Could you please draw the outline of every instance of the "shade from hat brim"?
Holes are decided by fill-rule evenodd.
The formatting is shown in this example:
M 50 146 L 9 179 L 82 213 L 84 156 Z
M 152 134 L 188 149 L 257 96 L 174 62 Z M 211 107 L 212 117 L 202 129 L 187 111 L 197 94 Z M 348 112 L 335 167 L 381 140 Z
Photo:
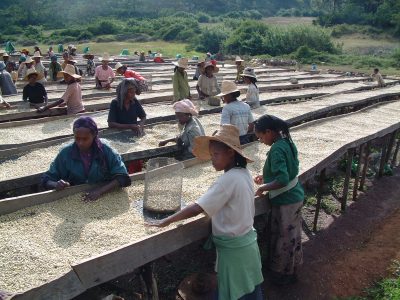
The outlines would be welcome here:
M 94 54 L 84 54 L 83 57 L 84 59 L 88 59 L 89 57 L 93 57 L 94 59 Z
M 29 76 L 35 74 L 37 75 L 37 80 L 40 80 L 44 78 L 43 74 L 39 73 L 36 71 L 25 75 L 24 80 L 27 81 Z
M 202 160 L 207 160 L 211 159 L 211 156 L 209 152 L 209 145 L 210 141 L 217 141 L 222 143 L 226 145 L 231 148 L 246 159 L 248 163 L 254 162 L 253 161 L 253 160 L 243 153 L 242 149 L 236 146 L 230 144 L 224 141 L 218 137 L 216 136 L 199 136 L 194 139 L 193 155 Z
M 63 74 L 67 74 L 71 76 L 76 79 L 81 79 L 81 76 L 77 74 L 71 74 L 67 72 L 63 71 L 61 71 L 57 73 L 59 74 L 59 73 Z
M 237 92 L 241 92 L 240 91 L 239 89 L 234 89 L 236 90 L 226 92 L 222 92 L 216 95 L 216 97 L 220 97 L 230 94 Z

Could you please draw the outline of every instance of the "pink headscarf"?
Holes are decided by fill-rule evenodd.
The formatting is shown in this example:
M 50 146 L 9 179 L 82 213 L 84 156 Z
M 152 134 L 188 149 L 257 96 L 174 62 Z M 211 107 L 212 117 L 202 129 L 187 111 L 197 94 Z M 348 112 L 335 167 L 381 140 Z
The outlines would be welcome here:
M 192 102 L 188 99 L 184 99 L 177 102 L 173 105 L 175 112 L 188 113 L 195 116 L 198 116 L 198 112 L 196 108 Z

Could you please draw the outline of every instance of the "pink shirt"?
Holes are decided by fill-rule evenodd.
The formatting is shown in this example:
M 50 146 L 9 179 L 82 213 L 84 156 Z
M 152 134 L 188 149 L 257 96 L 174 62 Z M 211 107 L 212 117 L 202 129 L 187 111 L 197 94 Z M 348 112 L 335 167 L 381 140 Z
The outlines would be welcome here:
M 102 65 L 98 66 L 97 66 L 95 70 L 95 77 L 98 78 L 101 82 L 102 86 L 105 86 L 107 84 L 110 77 L 113 78 L 115 77 L 115 73 L 114 72 L 110 66 L 108 66 L 107 70 L 104 70 Z
M 82 111 L 84 111 L 84 107 L 82 101 L 81 91 L 81 87 L 79 83 L 75 82 L 71 84 L 68 84 L 67 88 L 64 94 L 61 98 L 62 99 L 63 99 L 67 107 L 67 114 L 76 114 Z
M 145 78 L 138 73 L 134 71 L 130 70 L 128 70 L 124 73 L 124 77 L 127 78 L 134 78 L 141 81 L 145 81 Z

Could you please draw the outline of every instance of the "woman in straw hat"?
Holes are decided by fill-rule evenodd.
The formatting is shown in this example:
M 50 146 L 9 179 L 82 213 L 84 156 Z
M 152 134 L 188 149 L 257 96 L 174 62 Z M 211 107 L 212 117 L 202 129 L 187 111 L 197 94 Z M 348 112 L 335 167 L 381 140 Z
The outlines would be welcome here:
M 234 82 L 228 81 L 223 81 L 221 87 L 221 92 L 218 96 L 222 97 L 223 101 L 226 105 L 223 107 L 221 117 L 221 124 L 230 124 L 234 125 L 239 129 L 241 145 L 250 142 L 250 138 L 248 134 L 253 132 L 254 126 L 254 119 L 249 105 L 237 99 L 241 95 Z
M 117 96 L 111 103 L 108 118 L 108 125 L 110 128 L 123 129 L 131 129 L 135 135 L 140 136 L 144 135 L 144 126 L 146 118 L 146 114 L 142 106 L 135 96 L 140 94 L 140 89 L 136 79 L 130 78 L 128 79 L 123 79 L 118 85 L 116 90 Z M 137 122 L 139 118 L 141 122 Z
M 246 95 L 245 101 L 252 109 L 260 107 L 259 92 L 257 85 L 256 86 L 257 78 L 254 69 L 254 68 L 247 67 L 241 75 L 243 77 L 244 83 L 248 84 L 248 89 Z
M 28 84 L 24 86 L 23 93 L 23 101 L 28 101 L 32 107 L 38 108 L 41 104 L 45 103 L 45 105 L 47 105 L 48 99 L 46 90 L 42 83 L 38 82 L 40 79 L 42 75 L 37 72 L 34 68 L 32 68 L 27 71 L 27 74 L 24 79 L 28 81 Z
M 63 74 L 65 82 L 67 83 L 67 88 L 64 94 L 61 99 L 57 101 L 37 109 L 38 113 L 43 112 L 53 107 L 57 106 L 62 107 L 67 106 L 67 114 L 75 114 L 80 113 L 85 111 L 82 100 L 81 89 L 79 82 L 81 76 L 76 74 L 75 71 L 74 66 L 67 64 L 64 71 L 59 72 Z
M 101 141 L 98 136 L 98 129 L 97 125 L 91 117 L 79 117 L 73 124 L 74 142 L 69 144 L 62 148 L 57 156 L 50 166 L 49 170 L 42 176 L 42 185 L 47 188 L 61 190 L 71 185 L 86 184 L 101 184 L 91 191 L 83 195 L 83 201 L 95 201 L 104 194 L 118 187 L 125 187 L 131 185 L 131 180 L 128 175 L 126 168 L 119 154 L 114 151 L 111 147 Z
M 196 138 L 193 152 L 195 156 L 201 159 L 211 159 L 215 171 L 225 171 L 214 183 L 205 194 L 198 199 L 195 203 L 167 218 L 149 223 L 155 226 L 164 227 L 178 221 L 190 218 L 203 213 L 211 218 L 212 230 L 211 242 L 215 245 L 217 252 L 217 261 L 216 265 L 218 281 L 218 299 L 263 299 L 260 286 L 263 280 L 259 250 L 257 243 L 257 235 L 253 227 L 254 215 L 255 211 L 253 182 L 250 172 L 246 169 L 247 163 L 253 161 L 240 149 L 239 132 L 234 125 L 222 125 L 214 136 L 202 136 Z
M 188 68 L 188 59 L 186 58 L 182 58 L 177 61 L 172 63 L 176 66 L 174 74 L 172 78 L 173 82 L 174 102 L 185 99 L 191 99 L 190 90 L 187 73 L 187 72 L 184 70 Z
M 27 56 L 24 61 L 21 62 L 18 69 L 18 75 L 22 77 L 23 78 L 25 78 L 26 74 L 28 69 L 33 68 L 34 64 L 34 62 L 30 56 Z
M 42 56 L 41 55 L 39 51 L 35 51 L 33 57 L 32 57 L 35 62 L 34 68 L 39 75 L 40 79 L 37 81 L 43 84 L 46 82 L 47 72 L 47 71 L 42 62 L 41 61 Z
M 213 75 L 219 71 L 219 68 L 215 66 L 209 61 L 210 62 L 206 62 L 204 67 L 205 69 L 205 73 L 201 75 L 200 75 L 196 88 L 199 94 L 199 98 L 203 100 L 203 99 L 211 97 L 215 97 L 219 92 L 220 94 L 220 88 L 219 88 L 216 76 Z M 217 102 L 220 103 L 219 97 L 218 100 Z
M 243 83 L 243 77 L 242 79 L 241 75 L 246 67 L 243 65 L 244 60 L 239 56 L 236 56 L 235 62 L 237 70 L 237 73 L 235 81 L 237 83 Z
M 193 77 L 193 80 L 198 80 L 200 76 L 200 75 L 204 74 L 204 72 L 205 60 L 203 59 L 199 59 L 201 60 L 198 60 L 195 73 Z
M 130 69 L 125 65 L 124 65 L 119 62 L 117 62 L 117 64 L 115 66 L 116 74 L 122 75 L 126 78 L 132 78 L 136 79 L 140 87 L 140 90 L 141 92 L 148 91 L 148 85 L 146 79 L 139 73 Z
M 165 140 L 159 142 L 159 147 L 165 146 L 167 143 L 174 142 L 182 146 L 182 152 L 178 159 L 182 160 L 192 158 L 193 158 L 193 149 L 194 141 L 195 137 L 200 136 L 204 136 L 205 134 L 203 127 L 197 117 L 198 116 L 198 112 L 193 103 L 189 99 L 185 99 L 174 103 L 173 108 L 174 108 L 176 117 L 178 121 L 179 125 L 182 129 L 181 133 L 177 137 Z
M 115 74 L 112 68 L 108 65 L 110 61 L 114 61 L 113 60 L 109 55 L 108 53 L 104 53 L 103 57 L 99 57 L 100 62 L 101 61 L 102 65 L 96 67 L 95 72 L 96 88 L 99 89 L 110 89 L 111 85 L 115 78 Z

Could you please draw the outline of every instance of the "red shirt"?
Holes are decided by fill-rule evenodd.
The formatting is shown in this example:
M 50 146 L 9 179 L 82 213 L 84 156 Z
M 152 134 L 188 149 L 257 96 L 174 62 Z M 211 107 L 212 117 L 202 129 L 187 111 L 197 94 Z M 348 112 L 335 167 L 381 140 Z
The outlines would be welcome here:
M 145 81 L 145 78 L 138 73 L 134 71 L 130 70 L 126 70 L 124 74 L 123 74 L 125 78 L 134 78 L 141 81 Z

